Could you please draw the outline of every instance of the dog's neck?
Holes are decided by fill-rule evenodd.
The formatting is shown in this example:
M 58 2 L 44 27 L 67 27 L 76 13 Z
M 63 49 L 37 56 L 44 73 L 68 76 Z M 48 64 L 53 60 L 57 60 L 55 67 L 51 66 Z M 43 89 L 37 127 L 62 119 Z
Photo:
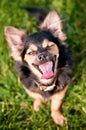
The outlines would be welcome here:
M 42 85 L 36 81 L 35 82 L 35 83 L 37 86 L 41 91 L 46 91 L 44 92 L 48 91 L 52 91 L 55 87 L 56 86 L 55 82 L 56 84 L 56 80 L 55 78 L 52 84 L 53 85 Z

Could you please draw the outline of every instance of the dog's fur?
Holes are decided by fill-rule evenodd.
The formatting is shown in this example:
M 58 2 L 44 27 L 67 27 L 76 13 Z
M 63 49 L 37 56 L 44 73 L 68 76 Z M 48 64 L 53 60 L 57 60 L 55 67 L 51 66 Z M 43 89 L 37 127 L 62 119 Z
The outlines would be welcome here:
M 61 114 L 59 110 L 68 87 L 70 85 L 71 81 L 71 71 L 72 71 L 71 67 L 72 63 L 71 58 L 71 54 L 66 43 L 65 44 L 66 36 L 62 30 L 62 25 L 61 20 L 57 13 L 54 11 L 50 11 L 43 21 L 40 25 L 39 27 L 39 31 L 30 35 L 27 34 L 24 30 L 20 30 L 10 26 L 5 27 L 5 33 L 6 39 L 11 50 L 11 55 L 16 62 L 16 68 L 18 75 L 18 77 L 23 86 L 26 91 L 31 97 L 35 99 L 34 104 L 34 110 L 38 110 L 41 103 L 41 102 L 45 102 L 49 100 L 51 100 L 51 115 L 55 123 L 61 126 L 66 122 L 66 121 L 65 117 Z

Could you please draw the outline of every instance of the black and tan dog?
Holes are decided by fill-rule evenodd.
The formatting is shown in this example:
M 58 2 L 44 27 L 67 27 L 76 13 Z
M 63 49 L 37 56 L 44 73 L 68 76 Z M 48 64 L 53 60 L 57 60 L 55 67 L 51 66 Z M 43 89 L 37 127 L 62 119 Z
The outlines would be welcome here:
M 50 11 L 43 21 L 40 25 L 39 27 L 39 31 L 30 35 L 27 34 L 24 30 L 20 30 L 16 28 L 9 26 L 5 27 L 5 33 L 6 39 L 11 50 L 11 54 L 13 58 L 16 62 L 16 69 L 18 73 L 18 77 L 27 93 L 33 98 L 35 99 L 34 104 L 34 110 L 38 110 L 41 103 L 41 102 L 45 102 L 49 100 L 51 100 L 51 115 L 55 123 L 61 126 L 66 122 L 66 121 L 65 117 L 61 114 L 60 110 L 59 110 L 66 92 L 69 85 L 71 81 L 71 54 L 65 42 L 64 42 L 66 39 L 66 35 L 63 33 L 61 20 L 57 13 L 54 11 Z

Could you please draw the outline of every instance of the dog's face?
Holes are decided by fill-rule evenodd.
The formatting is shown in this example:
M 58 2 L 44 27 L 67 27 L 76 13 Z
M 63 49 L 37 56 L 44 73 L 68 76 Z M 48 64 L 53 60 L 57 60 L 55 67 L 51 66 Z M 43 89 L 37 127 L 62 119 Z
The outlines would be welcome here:
M 40 29 L 41 31 L 35 33 L 29 36 L 26 35 L 25 31 L 16 29 L 17 28 L 11 27 L 5 27 L 5 32 L 6 38 L 9 44 L 9 46 L 11 49 L 11 54 L 14 59 L 14 60 L 22 62 L 22 60 L 28 64 L 28 68 L 37 79 L 40 83 L 47 85 L 52 83 L 55 77 L 57 72 L 57 68 L 59 55 L 59 49 L 58 45 L 59 43 L 59 39 L 62 41 L 64 41 L 66 37 L 62 31 L 62 27 L 59 16 L 53 11 L 51 11 L 40 26 Z
M 51 84 L 53 80 L 56 75 L 57 61 L 58 61 L 59 53 L 59 49 L 57 45 L 53 42 L 53 38 L 50 37 L 48 33 L 49 32 L 42 31 L 40 32 L 38 32 L 32 35 L 27 38 L 27 42 L 25 44 L 23 52 L 23 58 L 26 63 L 28 63 L 29 68 L 33 74 L 34 74 L 40 83 L 45 84 Z

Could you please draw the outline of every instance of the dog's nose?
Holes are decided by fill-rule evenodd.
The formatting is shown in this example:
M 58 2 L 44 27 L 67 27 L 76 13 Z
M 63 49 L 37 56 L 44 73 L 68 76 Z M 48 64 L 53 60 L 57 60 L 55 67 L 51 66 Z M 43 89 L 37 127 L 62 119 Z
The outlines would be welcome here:
M 38 60 L 40 61 L 48 59 L 48 55 L 46 53 L 42 53 L 38 55 Z

